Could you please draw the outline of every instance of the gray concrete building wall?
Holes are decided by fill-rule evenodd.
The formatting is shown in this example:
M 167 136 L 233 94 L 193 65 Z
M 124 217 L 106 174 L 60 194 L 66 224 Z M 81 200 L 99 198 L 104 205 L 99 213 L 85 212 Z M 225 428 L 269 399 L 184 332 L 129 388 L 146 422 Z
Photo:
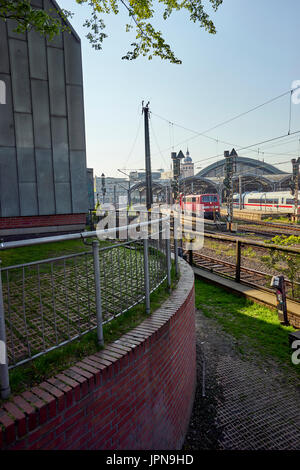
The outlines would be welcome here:
M 81 46 L 80 40 L 74 31 L 62 33 L 51 42 L 33 31 L 21 35 L 14 32 L 15 24 L 11 20 L 6 23 L 0 19 L 0 82 L 5 88 L 5 103 L 0 105 L 0 217 L 33 216 L 45 215 L 86 213 L 88 208 L 86 176 L 86 157 Z M 48 9 L 58 6 L 51 0 L 32 0 L 32 6 Z

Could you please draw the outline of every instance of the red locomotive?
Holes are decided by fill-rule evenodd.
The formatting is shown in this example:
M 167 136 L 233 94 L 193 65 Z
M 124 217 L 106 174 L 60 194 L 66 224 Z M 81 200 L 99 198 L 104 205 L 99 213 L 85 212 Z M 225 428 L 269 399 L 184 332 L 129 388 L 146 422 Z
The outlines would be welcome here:
M 180 205 L 181 209 L 189 213 L 193 214 L 198 215 L 203 211 L 204 218 L 213 219 L 219 218 L 220 214 L 220 203 L 218 194 L 212 194 L 188 195 L 180 194 Z

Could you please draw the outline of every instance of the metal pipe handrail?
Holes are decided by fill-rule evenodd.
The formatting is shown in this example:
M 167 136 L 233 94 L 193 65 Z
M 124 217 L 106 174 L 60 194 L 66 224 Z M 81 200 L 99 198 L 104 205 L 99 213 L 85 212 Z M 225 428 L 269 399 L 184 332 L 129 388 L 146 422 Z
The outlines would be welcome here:
M 250 240 L 242 237 L 234 237 L 227 235 L 217 235 L 209 233 L 204 233 L 204 237 L 218 239 L 226 241 L 231 241 L 235 242 L 238 241 L 244 244 L 260 247 L 267 249 L 276 249 L 280 251 L 286 252 L 290 252 L 296 254 L 300 254 L 300 248 L 287 247 L 285 246 L 273 244 L 267 244 L 263 242 L 255 241 Z
M 239 241 L 241 243 L 259 247 L 267 249 L 275 249 L 280 251 L 293 253 L 296 254 L 300 254 L 300 248 L 289 247 L 280 245 L 272 244 L 267 244 L 263 242 L 256 241 L 250 240 L 246 238 L 240 237 L 233 237 L 229 235 L 220 235 L 209 233 L 203 232 L 203 236 L 207 238 L 217 239 L 225 241 L 230 241 L 235 242 Z M 193 233 L 195 236 L 200 233 L 192 230 L 186 229 L 183 231 L 186 233 Z
M 62 241 L 93 238 L 102 235 L 114 234 L 118 231 L 126 230 L 130 228 L 132 229 L 157 224 L 163 221 L 167 221 L 170 219 L 170 215 L 167 215 L 159 219 L 151 220 L 134 224 L 130 224 L 103 230 L 98 230 L 89 232 L 85 232 L 55 236 L 24 240 L 8 242 L 0 242 L 0 250 L 2 251 L 8 249 L 49 243 Z

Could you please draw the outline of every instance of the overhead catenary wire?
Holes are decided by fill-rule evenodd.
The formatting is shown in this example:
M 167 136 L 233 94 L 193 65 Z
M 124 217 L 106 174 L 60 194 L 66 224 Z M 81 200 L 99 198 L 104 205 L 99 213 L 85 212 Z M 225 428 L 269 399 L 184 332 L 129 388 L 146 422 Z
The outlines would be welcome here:
M 174 126 L 178 127 L 195 134 L 197 134 L 176 144 L 178 146 L 200 136 L 204 137 L 213 141 L 217 144 L 221 143 L 235 147 L 239 151 L 247 149 L 252 152 L 257 152 L 257 150 L 253 150 L 252 147 L 279 140 L 299 133 L 300 131 L 290 132 L 291 126 L 291 98 L 290 100 L 289 129 L 287 134 L 275 137 L 253 144 L 244 147 L 235 143 L 229 142 L 206 135 L 206 133 L 225 125 L 237 119 L 273 102 L 289 94 L 290 94 L 290 98 L 294 92 L 300 88 L 300 86 L 292 90 L 289 90 L 245 111 L 206 130 L 202 132 L 198 132 L 181 125 L 150 111 L 151 115 L 163 120 L 169 124 L 170 142 L 170 146 L 162 151 L 159 147 L 159 153 L 161 154 L 166 151 L 171 149 L 174 150 Z M 223 155 L 217 153 L 217 155 L 210 156 L 194 162 L 195 163 L 199 163 L 213 159 Z M 173 135 L 173 142 L 171 142 L 171 128 Z
M 131 156 L 133 152 L 139 135 L 141 127 L 142 120 L 142 116 L 141 115 L 139 121 L 136 134 L 130 151 L 126 159 L 126 161 L 124 167 L 126 167 Z
M 252 147 L 255 147 L 262 144 L 274 141 L 278 139 L 281 139 L 285 137 L 289 137 L 290 135 L 294 135 L 300 133 L 300 130 L 297 130 L 292 133 L 279 136 L 275 137 L 262 141 L 246 146 L 238 148 L 239 151 L 248 149 Z M 223 156 L 223 154 L 218 154 L 220 155 L 215 155 L 208 157 L 206 157 L 200 160 L 193 162 L 196 163 L 200 163 L 205 161 Z
M 154 137 L 155 142 L 160 154 L 162 159 L 163 159 L 164 163 L 166 166 L 167 168 L 167 163 L 160 149 L 160 146 L 159 146 L 155 131 L 154 132 L 154 128 L 152 124 L 152 120 L 151 119 L 149 120 L 151 129 Z
M 176 144 L 178 146 L 200 136 L 207 138 L 216 142 L 224 143 L 226 145 L 232 145 L 237 148 L 241 146 L 233 143 L 220 140 L 215 138 L 211 136 L 207 136 L 206 134 L 217 128 L 225 125 L 235 120 L 269 104 L 289 94 L 291 97 L 293 93 L 300 88 L 300 86 L 292 90 L 289 90 L 258 105 L 253 107 L 246 111 L 239 114 L 212 127 L 202 132 L 198 132 L 176 123 L 155 113 L 151 112 L 152 115 L 157 117 L 175 126 L 187 131 L 197 134 Z M 290 110 L 289 125 L 288 135 L 293 135 L 290 131 L 291 125 L 291 112 Z M 170 150 L 173 146 L 163 150 L 163 152 Z M 290 98 L 290 109 L 291 111 L 291 100 Z

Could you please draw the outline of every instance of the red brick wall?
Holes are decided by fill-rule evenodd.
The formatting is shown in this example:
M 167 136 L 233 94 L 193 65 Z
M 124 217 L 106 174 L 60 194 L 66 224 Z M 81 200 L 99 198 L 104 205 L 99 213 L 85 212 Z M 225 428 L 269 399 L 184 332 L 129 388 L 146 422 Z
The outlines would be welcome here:
M 180 449 L 186 433 L 192 409 L 196 379 L 194 275 L 187 263 L 181 262 L 181 278 L 177 289 L 163 306 L 136 328 L 98 353 L 85 359 L 64 372 L 15 398 L 9 403 L 0 408 L 0 423 L 2 427 L 0 434 L 0 448 L 13 449 L 156 449 Z
M 35 216 L 13 217 L 0 217 L 0 229 L 26 228 L 35 227 L 46 227 L 60 225 L 66 225 L 85 224 L 86 220 L 86 214 L 61 214 L 59 215 Z

